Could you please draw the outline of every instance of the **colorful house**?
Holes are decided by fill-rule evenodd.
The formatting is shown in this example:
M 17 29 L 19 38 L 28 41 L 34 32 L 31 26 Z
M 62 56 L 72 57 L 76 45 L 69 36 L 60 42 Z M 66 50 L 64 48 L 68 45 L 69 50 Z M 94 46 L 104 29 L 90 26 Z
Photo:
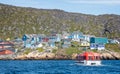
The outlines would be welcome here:
M 70 39 L 71 38 L 69 33 L 64 31 L 62 33 L 62 39 Z
M 12 41 L 15 42 L 19 42 L 17 43 L 24 41 L 20 38 L 16 38 Z
M 108 43 L 113 44 L 120 44 L 120 42 L 116 39 L 108 39 Z
M 95 37 L 94 35 L 83 35 L 84 37 L 84 41 L 86 41 L 90 42 L 90 38 Z
M 49 37 L 49 41 L 56 42 L 60 42 L 62 38 L 60 34 L 56 34 L 56 35 L 47 36 Z
M 24 43 L 24 47 L 27 48 L 35 47 L 38 43 L 39 45 L 40 39 L 40 37 L 36 34 L 27 34 L 23 35 L 22 39 Z
M 56 42 L 60 42 L 62 38 L 61 34 L 56 34 L 56 38 L 57 36 L 56 41 Z
M 90 42 L 83 40 L 85 41 L 81 41 L 80 46 L 85 47 L 89 47 L 90 46 Z
M 0 42 L 0 49 L 13 48 L 14 46 L 15 45 L 11 42 L 7 41 L 4 41 Z
M 56 42 L 57 40 L 57 36 L 49 36 L 48 39 L 49 37 L 49 41 Z
M 90 43 L 103 44 L 104 44 L 108 43 L 108 39 L 104 37 L 91 37 L 90 39 Z
M 1 41 L 0 44 L 0 55 L 2 55 L 13 54 L 15 52 L 14 47 L 14 46 L 13 42 L 7 41 Z
M 80 45 L 80 46 L 85 47 L 90 47 L 90 38 L 92 37 L 96 37 L 93 35 L 82 35 L 84 36 L 82 40 L 81 38 Z
M 0 55 L 4 55 L 13 54 L 14 52 L 10 50 L 4 49 L 5 50 L 0 50 Z
M 74 31 L 76 32 L 71 33 L 69 37 L 70 39 L 71 37 L 72 41 L 76 41 L 79 42 L 84 39 L 83 33 L 78 31 Z
M 94 43 L 90 44 L 90 49 L 94 49 L 103 50 L 105 49 L 105 44 L 99 44 Z
M 49 43 L 48 41 L 49 47 L 55 47 L 55 42 L 50 41 Z
M 101 50 L 105 49 L 105 44 L 108 43 L 108 39 L 104 37 L 91 37 L 90 40 L 90 49 L 96 49 Z
M 43 43 L 42 42 L 45 40 L 43 39 L 47 37 L 43 34 L 39 34 L 37 35 L 38 37 L 39 42 Z
M 1 42 L 4 40 L 0 39 L 0 43 Z
M 62 42 L 62 48 L 67 48 L 71 46 L 71 39 L 62 39 L 63 44 Z

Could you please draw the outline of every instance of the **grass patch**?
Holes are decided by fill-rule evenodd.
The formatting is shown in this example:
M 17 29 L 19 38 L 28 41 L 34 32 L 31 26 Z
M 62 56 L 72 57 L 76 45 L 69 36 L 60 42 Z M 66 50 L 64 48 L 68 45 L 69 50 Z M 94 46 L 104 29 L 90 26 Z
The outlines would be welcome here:
M 74 47 L 70 47 L 66 49 L 65 48 L 65 53 L 68 55 L 72 55 L 74 53 L 81 53 L 82 51 L 83 50 L 78 50 L 78 48 Z
M 58 50 L 57 49 L 53 49 L 52 52 L 52 53 L 56 53 Z
M 25 49 L 24 54 L 29 54 L 31 51 L 31 49 Z
M 71 41 L 71 46 L 74 47 L 80 47 L 80 43 L 75 41 L 73 41 L 72 43 Z
M 43 52 L 45 50 L 42 48 L 39 48 L 35 49 L 39 51 L 37 52 Z
M 90 51 L 97 52 L 97 49 L 94 49 Z

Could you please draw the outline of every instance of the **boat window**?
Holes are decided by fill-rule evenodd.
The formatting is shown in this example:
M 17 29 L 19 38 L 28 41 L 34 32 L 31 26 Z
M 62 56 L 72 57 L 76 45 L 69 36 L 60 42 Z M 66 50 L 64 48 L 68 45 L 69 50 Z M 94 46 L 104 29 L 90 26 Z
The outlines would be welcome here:
M 85 60 L 87 58 L 84 56 L 78 56 L 77 58 L 80 60 Z
M 90 57 L 89 55 L 89 60 L 93 60 L 91 55 Z
M 81 60 L 85 60 L 85 56 L 81 56 Z
M 100 57 L 98 56 L 95 57 L 96 60 L 100 60 Z
M 84 56 L 83 58 L 85 61 L 86 57 L 86 56 Z

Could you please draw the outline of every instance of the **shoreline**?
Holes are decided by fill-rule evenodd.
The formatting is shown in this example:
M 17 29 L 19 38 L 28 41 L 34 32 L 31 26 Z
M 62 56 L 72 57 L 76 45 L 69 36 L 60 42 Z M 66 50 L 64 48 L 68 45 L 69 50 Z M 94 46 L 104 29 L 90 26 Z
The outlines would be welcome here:
M 76 60 L 76 58 L 78 54 L 76 53 L 71 54 L 73 55 L 62 54 L 64 53 L 59 53 L 45 52 L 40 52 L 34 51 L 27 54 L 19 53 L 17 53 L 6 55 L 0 55 L 0 60 Z M 100 55 L 101 60 L 120 60 L 120 53 L 118 52 L 104 51 L 98 51 L 98 52 L 101 56 Z
M 77 59 L 67 58 L 35 58 L 31 57 L 29 58 L 25 57 L 23 58 L 0 58 L 0 60 L 75 60 Z M 115 58 L 105 57 L 107 58 L 101 57 L 101 60 L 120 60 L 120 58 Z

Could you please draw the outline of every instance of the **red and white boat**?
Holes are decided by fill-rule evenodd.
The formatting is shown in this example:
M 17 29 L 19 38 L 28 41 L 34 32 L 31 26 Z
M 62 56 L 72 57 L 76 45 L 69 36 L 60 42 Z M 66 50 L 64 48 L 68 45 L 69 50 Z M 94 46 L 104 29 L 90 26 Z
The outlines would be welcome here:
M 101 65 L 100 54 L 99 53 L 91 52 L 85 52 L 81 54 L 78 54 L 76 59 L 77 59 L 80 64 L 87 65 L 97 65 L 95 66 L 100 65 Z

